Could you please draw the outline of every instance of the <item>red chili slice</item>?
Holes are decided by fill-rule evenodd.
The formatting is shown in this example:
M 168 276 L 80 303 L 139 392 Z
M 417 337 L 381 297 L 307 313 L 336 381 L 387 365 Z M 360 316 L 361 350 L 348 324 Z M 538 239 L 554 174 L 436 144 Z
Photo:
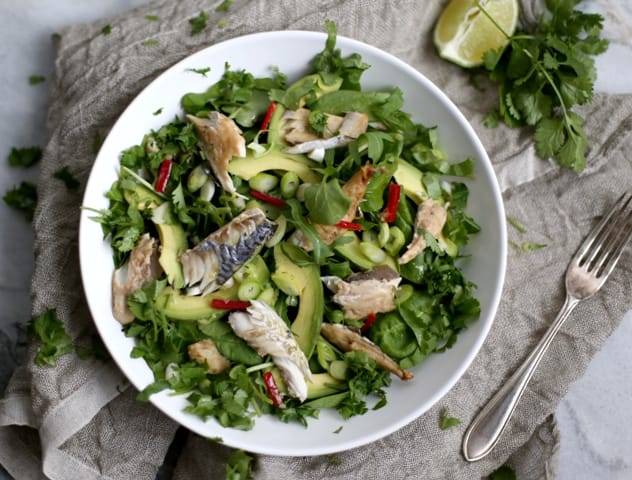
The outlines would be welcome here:
M 266 131 L 268 128 L 272 117 L 276 108 L 277 104 L 275 102 L 271 102 L 266 112 L 261 125 L 260 131 Z
M 387 201 L 386 206 L 382 214 L 382 220 L 388 223 L 391 223 L 395 220 L 396 216 L 401 193 L 401 186 L 394 182 L 390 182 L 389 187 Z
M 257 190 L 251 190 L 250 193 L 251 196 L 257 199 L 270 204 L 274 206 L 280 207 L 282 208 L 286 206 L 286 202 L 282 199 Z
M 250 306 L 250 302 L 246 301 L 217 299 L 211 299 L 211 307 L 215 309 L 234 310 L 244 310 Z
M 263 378 L 267 391 L 269 397 L 272 401 L 274 406 L 278 408 L 283 405 L 282 396 L 280 391 L 273 376 L 272 372 L 268 371 L 263 373 Z
M 169 159 L 164 159 L 160 165 L 155 187 L 156 192 L 160 193 L 164 193 L 170 176 L 173 164 L 173 161 Z
M 367 317 L 365 321 L 365 322 L 361 328 L 361 332 L 364 333 L 369 330 L 374 323 L 376 319 L 377 316 L 375 312 L 371 312 Z
M 360 231 L 364 229 L 363 228 L 361 224 L 355 222 L 347 221 L 340 221 L 334 225 L 337 227 L 356 231 Z

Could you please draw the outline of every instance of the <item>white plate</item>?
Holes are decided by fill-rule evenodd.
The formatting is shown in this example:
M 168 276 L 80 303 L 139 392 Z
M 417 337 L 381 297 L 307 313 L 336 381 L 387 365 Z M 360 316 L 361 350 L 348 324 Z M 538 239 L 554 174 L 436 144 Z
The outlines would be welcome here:
M 387 391 L 388 404 L 383 408 L 345 421 L 334 411 L 322 410 L 319 419 L 310 419 L 309 427 L 281 422 L 272 416 L 257 418 L 252 431 L 223 428 L 213 420 L 204 421 L 183 411 L 186 404 L 184 396 L 172 396 L 164 392 L 152 396 L 150 401 L 171 418 L 204 437 L 221 437 L 226 445 L 256 453 L 285 456 L 299 456 L 328 454 L 360 446 L 392 433 L 424 413 L 446 394 L 462 375 L 476 355 L 493 322 L 504 279 L 506 251 L 506 235 L 503 206 L 499 188 L 489 160 L 480 141 L 467 121 L 451 101 L 432 83 L 416 70 L 391 55 L 369 45 L 338 36 L 337 45 L 345 55 L 356 52 L 372 67 L 364 73 L 362 83 L 365 90 L 398 86 L 404 92 L 405 110 L 413 114 L 414 119 L 429 126 L 438 125 L 439 144 L 451 158 L 459 161 L 470 155 L 475 159 L 476 180 L 468 181 L 470 193 L 468 212 L 482 227 L 467 250 L 472 256 L 463 264 L 466 275 L 479 286 L 475 293 L 481 304 L 480 319 L 460 335 L 454 347 L 444 353 L 432 356 L 413 370 L 416 378 L 405 383 L 395 378 Z M 308 72 L 308 62 L 325 47 L 326 34 L 313 32 L 285 31 L 255 34 L 232 39 L 197 52 L 168 69 L 139 94 L 120 117 L 104 142 L 96 160 L 86 188 L 83 205 L 99 209 L 108 207 L 104 194 L 116 179 L 120 152 L 140 142 L 147 132 L 172 120 L 176 114 L 181 114 L 180 99 L 184 93 L 204 91 L 223 74 L 226 61 L 234 69 L 244 69 L 258 76 L 272 74 L 272 67 L 278 67 L 291 81 Z M 153 381 L 152 373 L 143 360 L 129 358 L 134 341 L 124 336 L 120 325 L 111 315 L 111 277 L 113 266 L 110 245 L 103 240 L 100 225 L 89 219 L 91 213 L 83 210 L 79 231 L 81 272 L 88 304 L 97 328 L 113 358 L 135 387 L 140 390 Z M 211 67 L 206 78 L 187 69 Z M 160 115 L 152 115 L 159 107 L 163 109 Z

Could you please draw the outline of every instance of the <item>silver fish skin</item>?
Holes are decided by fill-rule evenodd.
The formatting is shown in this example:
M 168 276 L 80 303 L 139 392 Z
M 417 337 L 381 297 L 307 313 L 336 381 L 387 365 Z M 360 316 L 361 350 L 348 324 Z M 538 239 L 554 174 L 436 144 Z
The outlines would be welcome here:
M 270 355 L 274 363 L 278 368 L 287 386 L 289 395 L 303 402 L 307 396 L 307 386 L 306 381 L 313 381 L 307 358 L 298 345 L 291 331 L 274 309 L 262 301 L 253 300 L 245 311 L 234 311 L 229 316 L 228 321 L 235 334 L 244 340 L 260 355 Z
M 265 243 L 273 234 L 278 226 L 267 218 L 261 209 L 254 207 L 244 211 L 227 224 L 212 233 L 193 248 L 186 251 L 180 256 L 185 284 L 202 294 L 206 294 L 216 290 L 230 279 L 238 269 L 259 252 Z

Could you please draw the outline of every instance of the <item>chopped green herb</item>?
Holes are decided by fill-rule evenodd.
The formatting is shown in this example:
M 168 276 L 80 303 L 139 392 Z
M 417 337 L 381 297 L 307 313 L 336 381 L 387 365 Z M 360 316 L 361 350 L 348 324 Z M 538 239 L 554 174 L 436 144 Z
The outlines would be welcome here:
M 8 191 L 3 197 L 4 202 L 14 209 L 23 211 L 28 221 L 32 220 L 37 201 L 37 191 L 35 185 L 26 181 L 22 181 L 20 185 Z
M 220 19 L 217 23 L 217 27 L 221 29 L 225 28 L 227 26 L 228 22 L 226 19 Z
M 226 468 L 226 480 L 250 480 L 253 478 L 251 473 L 253 458 L 242 450 L 233 450 L 229 456 Z
M 72 352 L 73 348 L 72 344 L 72 340 L 65 330 L 62 322 L 58 317 L 55 309 L 50 309 L 42 314 L 32 319 L 28 327 L 29 338 L 38 339 L 42 344 L 38 346 L 35 359 L 35 363 L 40 366 L 55 366 L 58 358 L 63 355 Z
M 509 224 L 515 228 L 518 232 L 523 233 L 523 234 L 527 232 L 526 228 L 523 226 L 514 218 L 507 216 L 507 220 Z
M 525 253 L 528 252 L 544 248 L 548 245 L 529 241 L 525 241 L 520 244 L 513 241 L 509 241 L 510 246 L 519 252 Z
M 160 17 L 156 15 L 146 15 L 145 18 L 150 21 L 156 21 L 160 20 Z
M 148 39 L 150 40 L 143 41 L 142 44 L 144 46 L 153 46 L 159 44 L 159 39 Z
M 223 443 L 224 441 L 222 437 L 218 436 L 216 437 L 206 437 L 206 441 L 207 440 L 211 442 L 218 443 Z
M 160 115 L 163 111 L 163 107 L 162 107 L 158 109 L 152 113 L 155 116 Z
M 70 171 L 68 166 L 64 166 L 53 173 L 53 177 L 57 179 L 61 180 L 65 183 L 66 187 L 69 191 L 77 191 L 80 185 L 80 183 L 73 175 Z
M 488 128 L 494 128 L 498 127 L 500 118 L 499 112 L 495 110 L 488 112 L 482 121 L 483 125 Z
M 489 480 L 516 480 L 516 475 L 513 469 L 507 465 L 503 465 L 489 475 Z
M 338 427 L 336 430 L 335 429 L 333 433 L 337 434 L 341 432 L 343 428 L 343 426 Z
M 101 31 L 103 35 L 109 35 L 111 32 L 111 26 L 108 24 L 103 27 Z
M 446 411 L 444 411 L 440 414 L 439 423 L 439 428 L 442 430 L 446 430 L 453 427 L 460 425 L 461 421 L 457 418 L 448 416 Z
M 207 67 L 203 68 L 190 68 L 186 70 L 192 72 L 197 73 L 205 77 L 211 70 L 211 68 L 210 67 Z
M 225 0 L 214 10 L 217 12 L 227 12 L 232 4 L 233 2 L 233 0 Z
M 576 105 L 582 105 L 592 101 L 596 74 L 593 56 L 605 52 L 609 44 L 608 40 L 600 38 L 604 19 L 601 15 L 585 13 L 574 8 L 581 0 L 546 0 L 545 4 L 551 14 L 542 16 L 534 32 L 518 32 L 512 36 L 507 36 L 509 43 L 508 48 L 486 52 L 484 62 L 491 80 L 499 84 L 499 106 L 501 119 L 509 126 L 534 126 L 535 151 L 540 158 L 553 158 L 562 166 L 573 169 L 578 173 L 584 171 L 587 139 L 583 126 L 584 119 L 571 109 Z M 484 8 L 479 5 L 480 10 L 495 23 Z
M 29 75 L 28 81 L 30 85 L 34 85 L 45 82 L 46 78 L 45 76 L 39 75 L 31 75 L 30 77 Z
M 208 15 L 205 11 L 201 11 L 199 15 L 190 19 L 189 18 L 189 22 L 192 27 L 190 34 L 192 36 L 197 34 L 204 30 L 207 27 Z
M 11 167 L 20 166 L 26 168 L 31 167 L 41 159 L 42 155 L 42 151 L 40 147 L 36 146 L 19 148 L 14 147 L 12 148 L 8 157 L 8 162 Z

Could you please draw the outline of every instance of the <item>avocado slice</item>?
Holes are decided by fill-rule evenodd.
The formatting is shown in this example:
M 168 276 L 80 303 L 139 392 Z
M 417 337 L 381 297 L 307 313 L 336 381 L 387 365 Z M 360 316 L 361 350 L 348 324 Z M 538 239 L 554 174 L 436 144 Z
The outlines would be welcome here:
M 308 183 L 318 183 L 320 180 L 320 175 L 315 172 L 316 163 L 300 155 L 288 154 L 281 151 L 280 147 L 276 146 L 272 146 L 267 152 L 260 156 L 249 156 L 232 159 L 228 166 L 228 171 L 232 174 L 248 180 L 261 172 L 273 170 L 291 171 L 297 174 L 302 181 Z
M 312 381 L 307 381 L 307 399 L 315 399 L 339 393 L 342 391 L 347 390 L 347 383 L 336 379 L 326 372 L 312 374 Z M 279 371 L 275 366 L 271 370 L 276 384 L 281 392 L 287 394 L 287 387 Z
M 334 249 L 353 264 L 365 270 L 369 270 L 377 265 L 386 265 L 392 268 L 393 270 L 398 271 L 397 265 L 393 258 L 389 255 L 386 255 L 386 259 L 379 264 L 374 263 L 363 254 L 360 248 L 360 240 L 352 231 L 344 234 L 341 238 L 349 240 L 342 242 L 334 244 Z
M 211 307 L 211 303 L 213 299 L 219 299 L 228 300 L 237 298 L 238 285 L 236 283 L 229 288 L 219 290 L 207 295 L 201 296 L 192 296 L 186 295 L 170 287 L 165 288 L 160 294 L 156 304 L 163 312 L 167 317 L 176 320 L 191 320 L 193 321 L 205 319 L 214 320 L 220 318 L 226 314 L 229 310 L 219 310 Z
M 299 298 L 298 310 L 295 318 L 291 324 L 291 329 L 299 346 L 308 359 L 314 351 L 319 334 L 324 312 L 323 287 L 320 277 L 320 270 L 317 265 L 311 264 L 300 266 L 295 263 L 283 252 L 283 248 L 301 250 L 294 246 L 286 243 L 274 246 L 274 257 L 276 265 L 275 271 L 271 276 L 274 283 L 283 291 L 292 295 L 296 294 Z
M 422 172 L 406 161 L 400 158 L 397 163 L 397 168 L 393 175 L 398 184 L 403 188 L 406 195 L 417 203 L 421 202 L 425 198 L 427 198 L 427 193 L 422 180 Z
M 143 211 L 149 208 L 154 208 L 165 202 L 157 193 L 140 184 L 136 183 L 133 189 L 125 189 L 123 194 L 126 201 L 131 205 L 135 207 L 140 211 Z

